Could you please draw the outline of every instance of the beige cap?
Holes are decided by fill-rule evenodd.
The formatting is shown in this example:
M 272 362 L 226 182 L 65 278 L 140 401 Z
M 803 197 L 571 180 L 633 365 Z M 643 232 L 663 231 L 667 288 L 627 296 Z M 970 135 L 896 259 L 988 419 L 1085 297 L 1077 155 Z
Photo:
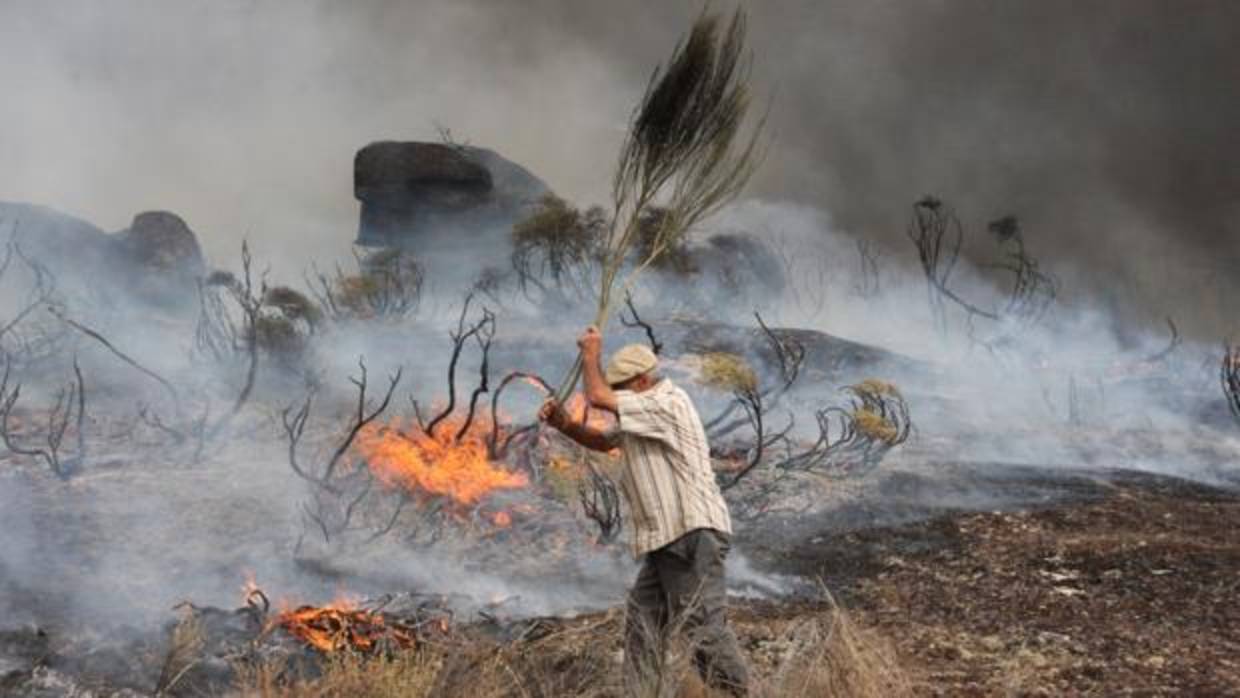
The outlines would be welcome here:
M 650 348 L 642 344 L 629 344 L 618 350 L 611 356 L 604 373 L 605 381 L 612 386 L 653 370 L 658 366 L 658 358 Z

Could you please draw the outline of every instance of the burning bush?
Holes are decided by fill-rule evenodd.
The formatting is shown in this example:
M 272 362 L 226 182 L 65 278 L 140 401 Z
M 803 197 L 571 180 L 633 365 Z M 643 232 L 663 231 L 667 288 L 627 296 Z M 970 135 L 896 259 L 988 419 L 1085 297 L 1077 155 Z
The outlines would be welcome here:
M 521 488 L 528 485 L 528 479 L 524 474 L 507 471 L 491 461 L 488 455 L 489 431 L 486 418 L 477 420 L 461 433 L 463 418 L 454 416 L 445 421 L 444 428 L 429 433 L 416 427 L 402 430 L 399 424 L 385 425 L 368 424 L 359 432 L 355 445 L 356 451 L 379 480 L 388 487 L 399 488 L 419 497 L 446 497 L 462 508 L 476 505 L 485 497 L 499 490 Z

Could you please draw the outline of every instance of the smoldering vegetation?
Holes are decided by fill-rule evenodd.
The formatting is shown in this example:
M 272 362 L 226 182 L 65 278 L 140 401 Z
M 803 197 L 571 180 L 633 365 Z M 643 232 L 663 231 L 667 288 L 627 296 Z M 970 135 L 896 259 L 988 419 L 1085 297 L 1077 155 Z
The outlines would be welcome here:
M 840 530 L 921 520 L 946 511 L 1006 508 L 1073 496 L 1056 482 L 1113 469 L 1143 470 L 1234 488 L 1240 424 L 1240 360 L 1223 338 L 1182 332 L 1183 317 L 1201 317 L 1204 301 L 1163 305 L 1165 326 L 1144 327 L 1082 285 L 1043 221 L 932 191 L 882 202 L 898 231 L 872 235 L 841 227 L 821 208 L 739 194 L 765 147 L 759 114 L 747 107 L 744 21 L 702 23 L 649 84 L 629 125 L 610 200 L 574 200 L 531 182 L 511 207 L 494 205 L 508 160 L 443 132 L 433 151 L 469 164 L 467 176 L 435 176 L 395 209 L 419 225 L 390 227 L 401 239 L 368 240 L 367 221 L 393 212 L 362 209 L 361 227 L 338 230 L 330 247 L 298 246 L 258 229 L 221 255 L 174 213 L 146 212 L 115 234 L 43 207 L 0 205 L 0 345 L 1 515 L 0 601 L 8 619 L 49 629 L 64 670 L 144 691 L 223 687 L 245 666 L 254 685 L 285 685 L 316 652 L 409 650 L 478 619 L 492 638 L 539 641 L 539 615 L 565 615 L 614 605 L 631 575 L 614 457 L 587 454 L 535 423 L 537 405 L 559 389 L 574 418 L 610 425 L 573 396 L 574 337 L 589 322 L 604 322 L 608 348 L 645 341 L 660 355 L 664 374 L 689 389 L 705 420 L 720 481 L 737 523 L 734 593 L 762 598 L 815 594 L 813 581 L 771 573 L 769 554 L 826 526 Z M 813 656 L 856 650 L 818 632 L 841 618 L 830 614 L 800 629 Z M 858 659 L 903 687 L 882 646 Z M 156 630 L 182 600 L 180 624 Z
M 607 464 L 535 428 L 534 409 L 573 362 L 573 337 L 593 317 L 597 215 L 563 200 L 545 199 L 513 227 L 509 269 L 472 267 L 468 258 L 430 257 L 403 249 L 359 250 L 356 266 L 309 269 L 303 279 L 278 279 L 244 247 L 167 294 L 143 295 L 153 282 L 107 271 L 84 279 L 60 261 L 27 253 L 25 216 L 8 246 L 6 332 L 4 599 L 9 619 L 55 628 L 107 628 L 125 638 L 147 636 L 181 599 L 233 608 L 248 575 L 269 594 L 322 603 L 344 590 L 367 598 L 409 589 L 465 617 L 480 612 L 517 617 L 602 607 L 621 597 L 630 569 L 622 544 L 626 514 Z M 1053 267 L 1040 263 L 1031 231 L 957 229 L 947 202 L 910 202 L 907 257 L 924 260 L 921 275 L 858 243 L 813 209 L 751 200 L 736 203 L 689 236 L 630 289 L 607 331 L 608 346 L 645 341 L 657 346 L 667 375 L 691 390 L 708 425 L 723 486 L 737 520 L 741 557 L 817 520 L 844 528 L 914 520 L 950 509 L 997 508 L 1038 501 L 1048 493 L 1005 486 L 1005 473 L 1139 468 L 1214 483 L 1236 483 L 1235 354 L 1183 339 L 1171 324 L 1131 349 L 1111 335 L 1104 315 L 1064 310 L 1057 302 Z M 809 589 L 803 580 L 751 571 L 733 576 L 739 593 L 781 597 Z M 978 267 L 954 256 L 956 234 L 994 244 L 995 265 Z M 945 219 L 923 221 L 929 206 Z

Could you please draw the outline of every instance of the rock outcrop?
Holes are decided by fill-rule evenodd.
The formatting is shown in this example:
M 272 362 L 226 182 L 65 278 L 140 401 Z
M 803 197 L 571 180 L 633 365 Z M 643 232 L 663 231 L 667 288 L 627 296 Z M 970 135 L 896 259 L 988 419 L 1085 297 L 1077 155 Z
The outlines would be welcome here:
M 195 279 L 205 273 L 206 265 L 196 235 L 180 217 L 167 211 L 152 211 L 140 213 L 136 216 L 128 229 L 118 232 L 112 239 L 114 249 L 125 262 L 134 264 L 146 271 L 183 278 Z
M 524 168 L 487 149 L 441 143 L 384 141 L 369 144 L 357 152 L 354 163 L 354 192 L 362 207 L 356 244 L 367 246 L 394 246 L 410 249 L 422 259 L 443 254 L 462 253 L 474 262 L 502 263 L 507 256 L 509 231 L 549 189 L 547 185 Z M 495 256 L 494 260 L 478 260 L 478 254 Z
M 40 206 L 0 202 L 0 234 L 6 241 L 10 234 L 24 253 L 45 266 L 54 274 L 61 290 L 109 300 L 120 294 L 160 305 L 176 305 L 194 301 L 197 280 L 205 273 L 206 266 L 197 236 L 179 216 L 164 210 L 139 213 L 128 228 L 111 235 L 83 220 Z

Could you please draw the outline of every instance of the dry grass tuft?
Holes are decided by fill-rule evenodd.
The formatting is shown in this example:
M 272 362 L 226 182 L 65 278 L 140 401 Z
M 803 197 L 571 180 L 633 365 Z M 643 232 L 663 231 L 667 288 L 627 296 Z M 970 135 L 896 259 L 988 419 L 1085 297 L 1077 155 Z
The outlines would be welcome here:
M 620 660 L 623 614 L 617 611 L 569 624 L 540 637 L 507 643 L 481 639 L 456 644 L 451 648 L 426 647 L 384 659 L 344 655 L 325 658 L 318 678 L 290 680 L 286 667 L 272 664 L 241 669 L 235 694 L 244 698 L 320 698 L 354 696 L 365 698 L 607 698 L 722 698 L 725 694 L 702 684 L 691 660 L 693 647 L 676 628 L 651 641 L 666 648 L 654 658 L 654 665 L 643 667 L 641 685 L 626 688 Z M 794 620 L 776 644 L 786 649 L 775 663 L 751 664 L 754 679 L 751 696 L 779 698 L 790 696 L 848 696 L 852 698 L 898 698 L 911 695 L 911 685 L 890 643 L 871 630 L 856 626 L 844 610 L 835 606 Z M 736 626 L 744 638 L 744 624 Z
M 719 389 L 730 391 L 756 391 L 758 382 L 757 376 L 752 367 L 739 355 L 723 352 L 712 352 L 702 356 L 701 371 L 702 381 L 706 384 Z
M 857 392 L 878 397 L 885 396 L 894 396 L 899 395 L 899 390 L 891 383 L 872 378 L 864 380 L 851 387 Z
M 324 658 L 320 677 L 289 680 L 284 665 L 270 663 L 252 667 L 239 667 L 238 672 L 238 689 L 235 695 L 245 698 L 404 698 L 435 695 L 432 690 L 440 674 L 442 663 L 441 657 L 431 652 L 410 651 L 389 657 L 367 658 L 357 654 L 341 653 Z
M 896 698 L 912 694 L 912 684 L 901 666 L 891 643 L 873 631 L 855 626 L 846 611 L 833 604 L 829 611 L 797 623 L 788 632 L 791 642 L 790 649 L 762 693 L 771 696 L 848 696 L 852 698 Z
M 861 407 L 854 410 L 851 415 L 858 430 L 863 434 L 873 440 L 889 443 L 893 443 L 897 438 L 899 431 L 896 425 L 873 410 L 865 407 Z
M 205 642 L 203 631 L 200 623 L 193 613 L 185 613 L 181 619 L 173 629 L 169 643 L 169 648 L 156 684 L 155 695 L 163 695 L 172 690 L 189 671 L 197 664 Z

